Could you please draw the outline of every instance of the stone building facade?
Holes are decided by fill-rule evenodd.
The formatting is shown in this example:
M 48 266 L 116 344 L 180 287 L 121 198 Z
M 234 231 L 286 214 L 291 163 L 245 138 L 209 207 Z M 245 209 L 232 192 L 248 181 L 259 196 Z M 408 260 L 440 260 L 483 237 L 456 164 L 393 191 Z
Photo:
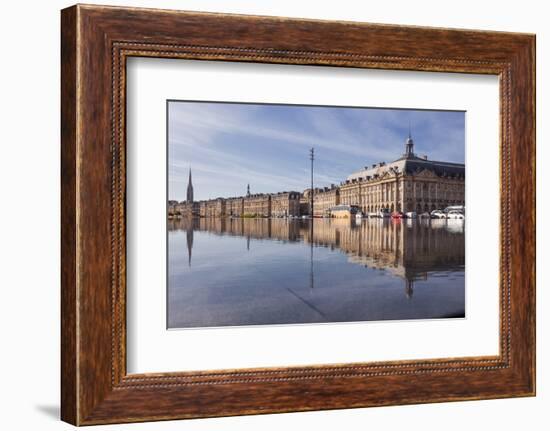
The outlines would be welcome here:
M 465 204 L 465 168 L 464 164 L 428 160 L 427 156 L 419 157 L 413 152 L 413 142 L 410 135 L 406 142 L 406 151 L 401 158 L 389 163 L 382 162 L 350 175 L 340 186 L 340 204 L 358 205 L 364 213 L 375 212 L 386 208 L 392 211 L 400 211 L 405 212 L 414 211 L 418 213 L 427 212 L 437 209 L 443 209 L 449 206 Z
M 243 215 L 247 217 L 271 217 L 271 195 L 267 194 L 252 194 L 245 197 L 243 205 Z
M 226 216 L 235 217 L 241 217 L 244 213 L 244 198 L 240 197 L 236 197 L 234 198 L 230 198 L 226 199 Z
M 207 213 L 207 201 L 200 201 L 199 204 L 199 216 L 202 217 L 206 217 Z
M 300 215 L 300 192 L 279 192 L 281 193 L 271 194 L 271 217 L 285 217 L 292 216 L 292 217 Z
M 225 199 L 221 198 L 211 199 L 213 200 L 203 201 L 199 201 L 199 217 L 225 217 L 225 210 L 226 204 Z
M 320 188 L 316 188 L 314 191 L 313 207 L 314 217 L 321 217 L 326 216 L 331 208 L 340 204 L 340 188 L 332 184 L 331 187 Z
M 199 206 L 197 202 L 185 202 L 181 204 L 180 205 L 180 210 L 183 218 L 184 217 L 194 217 L 198 216 L 199 212 Z
M 168 216 L 172 218 L 195 217 L 199 216 L 199 203 L 191 202 L 185 202 L 169 201 L 168 206 Z
M 168 217 L 171 218 L 176 217 L 177 213 L 177 207 L 179 204 L 179 202 L 174 200 L 169 200 L 168 203 L 167 207 L 168 213 Z
M 207 201 L 206 202 L 206 212 L 205 217 L 225 217 L 226 213 L 226 200 L 222 198 L 219 198 Z
M 302 216 L 309 216 L 311 211 L 311 189 L 307 189 L 301 194 L 299 202 L 300 214 Z

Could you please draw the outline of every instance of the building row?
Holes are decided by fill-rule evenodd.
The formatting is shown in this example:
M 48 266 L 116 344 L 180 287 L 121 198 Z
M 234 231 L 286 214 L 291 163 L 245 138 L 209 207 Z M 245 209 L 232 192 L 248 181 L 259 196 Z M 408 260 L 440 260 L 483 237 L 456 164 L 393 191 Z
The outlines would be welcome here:
M 306 189 L 302 193 L 294 191 L 271 194 L 250 194 L 249 187 L 246 197 L 220 198 L 196 202 L 192 201 L 193 191 L 190 172 L 187 196 L 189 200 L 180 203 L 173 201 L 169 202 L 169 216 L 226 217 L 281 217 L 310 215 L 313 200 L 313 217 L 327 216 L 331 208 L 341 205 L 355 206 L 365 214 L 382 210 L 423 213 L 452 206 L 465 204 L 465 164 L 427 160 L 427 156 L 417 156 L 414 152 L 414 143 L 410 134 L 405 143 L 405 153 L 399 158 L 390 163 L 382 162 L 369 166 L 348 176 L 346 180 L 337 185 L 333 184 L 329 187 Z
M 301 193 L 294 191 L 269 194 L 250 194 L 244 197 L 218 198 L 204 201 L 192 202 L 182 202 L 170 201 L 168 209 L 169 215 L 185 217 L 191 216 L 200 217 L 296 217 L 301 214 L 300 207 L 300 203 Z

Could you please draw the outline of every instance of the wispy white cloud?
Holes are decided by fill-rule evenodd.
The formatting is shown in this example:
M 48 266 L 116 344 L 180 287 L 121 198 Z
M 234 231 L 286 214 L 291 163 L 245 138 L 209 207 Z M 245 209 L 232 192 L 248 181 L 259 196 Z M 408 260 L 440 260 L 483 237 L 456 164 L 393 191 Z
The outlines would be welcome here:
M 258 145 L 264 144 L 268 141 L 279 141 L 303 146 L 307 148 L 313 146 L 356 156 L 365 156 L 365 154 L 373 154 L 382 157 L 388 155 L 389 151 L 383 147 L 379 147 L 370 144 L 368 140 L 348 128 L 330 111 L 319 108 L 311 108 L 301 128 L 290 128 L 282 129 L 270 123 L 267 118 L 254 118 L 251 114 L 254 110 L 246 115 L 239 115 L 234 104 L 206 105 L 197 107 L 197 104 L 180 104 L 174 112 L 170 125 L 172 132 L 170 136 L 178 136 L 182 134 L 204 140 L 220 133 L 247 135 L 253 138 L 262 138 L 257 141 Z M 205 109 L 205 106 L 213 106 L 213 109 Z
M 315 173 L 315 185 L 322 186 L 339 182 L 352 172 L 374 162 L 394 159 L 400 156 L 410 120 L 419 153 L 429 153 L 431 159 L 464 161 L 464 117 L 462 113 L 368 109 L 307 107 L 185 102 L 171 102 L 169 113 L 169 190 L 171 198 L 183 199 L 187 183 L 188 168 L 192 165 L 196 199 L 200 199 L 226 195 L 242 194 L 248 182 L 255 192 L 271 192 L 283 190 L 301 190 L 309 185 L 308 149 L 313 146 L 316 152 Z

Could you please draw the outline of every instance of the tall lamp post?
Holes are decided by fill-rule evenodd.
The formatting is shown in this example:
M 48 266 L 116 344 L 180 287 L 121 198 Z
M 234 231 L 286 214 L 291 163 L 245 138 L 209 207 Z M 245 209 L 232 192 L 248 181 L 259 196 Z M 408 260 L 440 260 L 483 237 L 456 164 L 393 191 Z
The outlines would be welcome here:
M 310 205 L 310 214 L 311 218 L 310 223 L 310 288 L 313 289 L 314 285 L 314 279 L 313 258 L 313 246 L 314 242 L 313 233 L 313 224 L 314 220 L 313 217 L 314 197 L 313 174 L 314 152 L 313 146 L 310 150 L 311 170 L 311 182 Z
M 311 172 L 311 184 L 310 203 L 310 214 L 313 219 L 313 217 L 314 196 L 313 179 L 313 173 L 314 153 L 314 148 L 310 148 Z

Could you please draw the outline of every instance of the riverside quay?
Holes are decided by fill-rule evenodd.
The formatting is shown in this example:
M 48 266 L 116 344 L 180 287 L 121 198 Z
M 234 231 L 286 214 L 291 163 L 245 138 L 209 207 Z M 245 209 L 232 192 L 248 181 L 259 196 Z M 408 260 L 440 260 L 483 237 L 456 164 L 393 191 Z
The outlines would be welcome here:
M 309 188 L 302 191 L 284 191 L 276 193 L 251 194 L 249 184 L 245 196 L 209 199 L 200 201 L 193 200 L 194 192 L 190 170 L 187 192 L 187 200 L 182 202 L 168 201 L 168 218 L 199 217 L 295 217 L 305 216 L 324 217 L 330 215 L 331 208 L 340 205 L 354 206 L 365 214 L 383 210 L 422 213 L 453 206 L 465 205 L 465 164 L 429 160 L 427 156 L 419 156 L 414 153 L 414 143 L 410 133 L 405 142 L 405 152 L 397 159 L 391 162 L 382 162 L 374 164 L 349 175 L 345 181 L 322 188 Z

